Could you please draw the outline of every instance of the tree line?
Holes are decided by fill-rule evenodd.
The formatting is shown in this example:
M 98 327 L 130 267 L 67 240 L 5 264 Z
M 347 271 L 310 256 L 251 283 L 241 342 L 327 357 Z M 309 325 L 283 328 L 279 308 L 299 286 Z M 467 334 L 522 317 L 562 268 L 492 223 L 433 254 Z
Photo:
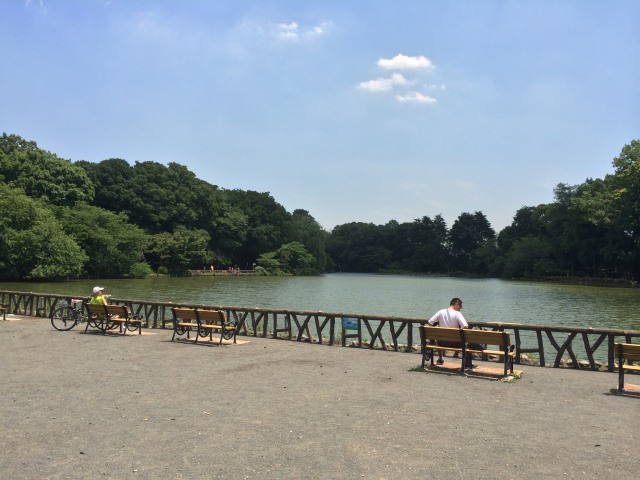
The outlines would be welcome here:
M 326 232 L 305 209 L 289 212 L 268 193 L 221 188 L 199 179 L 185 167 L 177 163 L 137 162 L 133 165 L 122 159 L 109 159 L 96 163 L 63 159 L 16 135 L 3 133 L 0 146 L 0 280 L 50 280 L 74 278 L 145 277 L 152 273 L 184 275 L 191 269 L 235 267 L 270 274 L 310 275 L 330 271 L 359 272 L 406 272 L 440 274 L 467 274 L 511 278 L 543 278 L 562 275 L 585 276 L 636 277 L 640 268 L 638 201 L 640 197 L 640 142 L 632 141 L 613 162 L 615 173 L 575 186 L 558 184 L 553 203 L 518 209 L 511 224 L 497 234 L 481 211 L 461 213 L 449 228 L 440 214 L 402 223 L 393 220 L 384 225 L 358 222 L 346 223 Z

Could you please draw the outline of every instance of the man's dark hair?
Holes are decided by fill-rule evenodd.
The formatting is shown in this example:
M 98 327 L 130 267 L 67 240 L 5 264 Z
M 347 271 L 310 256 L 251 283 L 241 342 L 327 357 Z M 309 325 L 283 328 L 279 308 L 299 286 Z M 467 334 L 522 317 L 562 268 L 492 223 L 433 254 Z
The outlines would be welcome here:
M 450 302 L 450 306 L 454 306 L 460 304 L 458 305 L 462 305 L 462 303 L 461 299 L 457 298 L 453 298 Z

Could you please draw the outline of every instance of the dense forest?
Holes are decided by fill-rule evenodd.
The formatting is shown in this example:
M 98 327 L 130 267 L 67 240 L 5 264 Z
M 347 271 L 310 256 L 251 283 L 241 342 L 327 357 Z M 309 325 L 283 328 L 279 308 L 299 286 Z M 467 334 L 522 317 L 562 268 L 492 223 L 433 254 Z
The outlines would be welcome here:
M 0 146 L 0 280 L 50 280 L 74 278 L 144 277 L 153 274 L 186 275 L 190 269 L 235 267 L 273 275 L 308 275 L 331 271 L 356 272 L 401 272 L 536 279 L 589 276 L 633 281 L 640 273 L 640 141 L 634 140 L 613 160 L 614 172 L 603 179 L 589 179 L 577 186 L 558 184 L 553 203 L 519 208 L 511 224 L 497 234 L 481 211 L 461 213 L 449 228 L 440 214 L 403 223 L 392 220 L 384 225 L 354 222 L 325 231 L 305 209 L 288 212 L 267 192 L 228 190 L 200 180 L 184 166 L 175 163 L 137 162 L 133 165 L 122 159 L 108 159 L 98 163 L 64 160 L 17 135 L 3 133 Z

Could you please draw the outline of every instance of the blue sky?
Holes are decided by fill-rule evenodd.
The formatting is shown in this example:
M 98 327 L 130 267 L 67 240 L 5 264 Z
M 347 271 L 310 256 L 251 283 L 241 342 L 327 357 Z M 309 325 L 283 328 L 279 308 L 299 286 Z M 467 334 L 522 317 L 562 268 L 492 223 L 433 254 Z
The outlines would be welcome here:
M 442 214 L 449 226 L 463 212 L 482 211 L 497 231 L 509 225 L 518 208 L 553 201 L 553 187 L 559 183 L 578 184 L 613 172 L 611 162 L 624 146 L 640 136 L 640 2 L 633 0 L 476 0 L 458 1 L 398 0 L 250 1 L 0 0 L 0 48 L 3 64 L 0 80 L 0 131 L 17 134 L 66 159 L 97 162 L 110 158 L 184 164 L 201 179 L 224 188 L 268 192 L 289 211 L 304 208 L 326 229 L 355 220 L 380 224 Z

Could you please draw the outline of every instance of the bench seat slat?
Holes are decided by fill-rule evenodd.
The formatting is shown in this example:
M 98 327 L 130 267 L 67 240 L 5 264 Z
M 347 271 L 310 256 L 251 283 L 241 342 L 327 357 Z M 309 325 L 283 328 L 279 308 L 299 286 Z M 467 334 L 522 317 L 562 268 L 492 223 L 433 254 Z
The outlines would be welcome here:
M 462 352 L 462 348 L 458 347 L 451 347 L 435 345 L 427 345 L 426 348 L 432 350 L 442 350 L 453 351 Z
M 500 356 L 505 355 L 505 351 L 495 350 L 488 350 L 490 349 L 479 350 L 467 348 L 466 351 L 471 353 L 478 354 L 484 354 L 489 355 Z M 511 352 L 507 352 L 507 355 L 511 356 L 515 356 L 515 352 L 509 351 Z
M 208 324 L 204 324 L 199 326 L 202 328 L 209 329 L 221 330 L 223 329 L 231 331 L 231 330 L 235 330 L 235 327 L 229 326 L 225 326 Z

